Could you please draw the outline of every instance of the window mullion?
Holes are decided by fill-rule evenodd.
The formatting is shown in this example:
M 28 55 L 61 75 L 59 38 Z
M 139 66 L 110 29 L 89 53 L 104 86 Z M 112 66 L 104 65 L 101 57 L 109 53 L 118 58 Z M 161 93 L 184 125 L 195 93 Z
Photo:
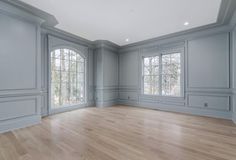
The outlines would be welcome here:
M 160 55 L 159 58 L 159 85 L 158 83 L 159 87 L 159 94 L 161 97 L 162 93 L 162 55 Z
M 69 90 L 68 94 L 69 94 L 68 98 L 70 98 L 68 100 L 71 104 L 71 55 L 70 57 L 71 53 L 71 50 L 69 50 L 69 52 L 67 56 L 68 56 L 68 92 Z
M 62 103 L 62 72 L 61 74 L 62 70 L 62 66 L 61 68 L 62 59 L 61 56 L 62 48 L 60 51 L 60 83 L 59 87 L 60 85 L 59 98 L 59 105 L 63 104 Z
M 141 90 L 142 88 L 142 93 L 144 93 L 144 69 L 145 65 L 144 62 L 144 58 L 142 58 L 142 81 L 141 79 L 142 83 L 141 81 L 142 86 Z
M 76 67 L 75 69 L 76 71 L 75 75 L 76 73 L 76 80 L 75 78 L 76 83 L 75 81 L 76 85 L 75 83 L 76 89 L 76 94 L 75 92 L 76 96 L 76 103 L 78 100 L 78 83 L 77 85 L 78 81 L 78 75 L 79 77 L 78 73 L 78 69 L 76 68 L 78 68 L 77 55 L 76 53 L 76 62 L 75 60 L 76 65 L 75 63 Z M 79 99 L 79 101 L 80 101 L 80 100 Z

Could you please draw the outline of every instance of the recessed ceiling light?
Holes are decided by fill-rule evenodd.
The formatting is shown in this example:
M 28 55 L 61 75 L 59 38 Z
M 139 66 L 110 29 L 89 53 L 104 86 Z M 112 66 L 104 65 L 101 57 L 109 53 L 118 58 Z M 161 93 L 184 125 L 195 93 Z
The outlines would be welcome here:
M 187 26 L 189 25 L 189 22 L 185 22 L 184 25 Z
M 129 42 L 129 38 L 128 38 L 124 41 Z

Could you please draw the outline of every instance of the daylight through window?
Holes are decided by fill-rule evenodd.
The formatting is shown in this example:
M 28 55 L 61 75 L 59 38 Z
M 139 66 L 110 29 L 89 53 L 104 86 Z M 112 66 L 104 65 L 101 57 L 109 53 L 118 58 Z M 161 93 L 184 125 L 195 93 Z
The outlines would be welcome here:
M 57 49 L 51 52 L 51 100 L 52 108 L 56 108 L 71 105 L 77 104 L 84 103 L 85 99 L 85 59 L 79 54 L 72 50 L 68 49 Z
M 181 96 L 181 89 L 182 91 L 181 84 L 181 54 L 179 53 L 173 53 L 169 54 L 165 54 L 156 56 L 146 57 L 143 58 L 143 93 L 149 95 L 173 96 Z

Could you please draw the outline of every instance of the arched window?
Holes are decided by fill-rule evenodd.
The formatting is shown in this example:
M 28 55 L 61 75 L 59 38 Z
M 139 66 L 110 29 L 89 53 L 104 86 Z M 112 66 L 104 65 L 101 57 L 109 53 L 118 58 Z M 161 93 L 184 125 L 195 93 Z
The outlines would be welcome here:
M 80 104 L 85 102 L 85 60 L 80 54 L 73 50 L 72 50 L 64 48 L 62 49 L 57 49 L 52 51 L 51 54 L 51 107 L 54 109 L 61 107 L 63 107 L 73 105 Z

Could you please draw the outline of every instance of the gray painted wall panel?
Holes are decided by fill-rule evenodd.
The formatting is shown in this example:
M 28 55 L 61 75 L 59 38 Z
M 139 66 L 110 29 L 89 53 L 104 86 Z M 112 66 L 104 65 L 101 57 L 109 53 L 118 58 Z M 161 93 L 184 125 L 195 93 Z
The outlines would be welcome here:
M 233 39 L 232 46 L 232 56 L 233 70 L 232 69 L 233 77 L 232 75 L 233 79 L 233 88 L 236 89 L 236 27 L 232 32 L 232 41 Z
M 0 70 L 0 116 L 0 132 L 2 132 L 39 123 L 41 119 L 41 102 L 42 104 L 41 95 L 42 88 L 41 79 L 41 64 L 40 41 L 40 31 L 39 24 L 30 20 L 26 20 L 31 17 L 30 15 L 23 18 L 18 15 L 10 14 L 3 14 L 0 9 Z
M 191 95 L 188 97 L 189 105 L 190 107 L 194 107 L 203 108 L 219 110 L 228 111 L 230 106 L 229 105 L 229 97 L 227 96 L 195 96 Z
M 232 46 L 232 60 L 233 66 L 232 64 L 233 68 L 232 66 L 233 70 L 232 68 L 233 77 L 232 75 L 233 79 L 233 114 L 232 118 L 235 123 L 236 123 L 236 26 L 232 32 L 233 33 L 232 36 L 233 34 L 232 41 L 233 39 Z
M 0 121 L 2 120 L 6 120 L 18 118 L 28 116 L 36 115 L 37 113 L 37 101 L 36 97 L 25 97 L 21 98 L 0 98 L 0 111 L 1 109 L 0 116 Z
M 189 41 L 188 44 L 188 77 L 189 81 L 188 83 L 190 88 L 229 88 L 229 34 L 225 33 L 197 39 Z
M 122 100 L 129 100 L 127 101 L 131 100 L 138 101 L 138 94 L 136 92 L 126 91 L 122 91 L 124 92 L 120 91 L 119 94 L 119 99 Z
M 107 87 L 108 86 L 113 86 L 117 87 L 118 85 L 118 57 L 117 53 L 112 52 L 107 50 L 104 50 L 103 57 L 103 85 Z
M 109 106 L 117 104 L 118 94 L 118 51 L 114 47 L 109 44 L 105 44 L 104 45 L 102 41 L 101 42 L 97 42 L 97 47 L 94 52 L 95 70 L 95 81 L 96 87 L 95 85 L 96 91 L 95 95 L 96 97 L 96 106 L 101 107 Z
M 102 53 L 102 49 L 97 49 L 94 51 L 94 55 L 95 61 L 94 59 L 95 67 L 95 76 L 94 80 L 95 78 L 95 83 L 96 87 L 100 87 L 99 88 L 103 86 L 103 64 Z
M 116 90 L 107 90 L 103 91 L 104 96 L 103 94 L 103 100 L 101 101 L 116 101 L 118 96 L 118 91 Z
M 138 86 L 139 79 L 138 74 L 138 62 L 139 64 L 138 56 L 138 52 L 130 52 L 126 53 L 123 53 L 119 55 L 119 85 L 122 86 Z
M 9 90 L 24 89 L 22 90 L 31 89 L 35 89 L 37 88 L 36 84 L 37 80 L 36 81 L 37 74 L 36 67 L 37 53 L 36 49 L 37 33 L 37 29 L 35 25 L 28 23 L 0 14 L 0 36 L 1 34 L 0 41 L 0 71 L 1 75 L 0 82 L 1 80 L 0 86 L 0 90 Z

